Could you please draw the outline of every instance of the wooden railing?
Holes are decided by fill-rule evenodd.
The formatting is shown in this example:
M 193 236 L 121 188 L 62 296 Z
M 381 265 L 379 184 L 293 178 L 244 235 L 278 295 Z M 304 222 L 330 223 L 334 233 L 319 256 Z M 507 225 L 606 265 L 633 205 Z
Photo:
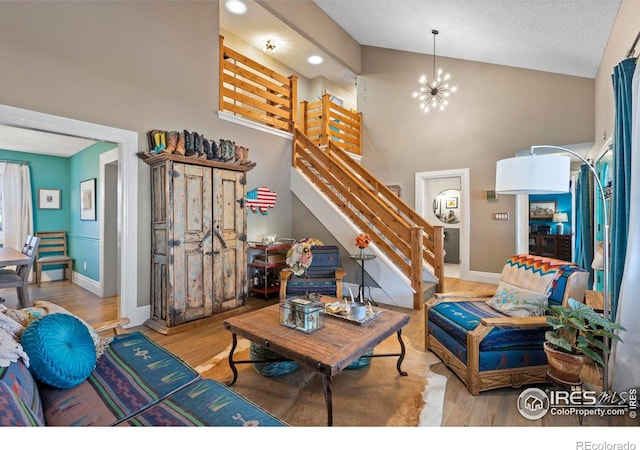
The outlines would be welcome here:
M 301 129 L 317 146 L 326 147 L 330 141 L 346 151 L 361 156 L 361 134 L 362 114 L 347 109 L 333 102 L 329 94 L 324 94 L 318 102 L 301 101 L 300 106 L 300 123 Z
M 326 148 L 322 149 L 300 129 L 296 128 L 294 132 L 292 165 L 305 175 L 355 224 L 364 232 L 368 233 L 377 247 L 403 272 L 409 276 L 414 293 L 413 305 L 415 309 L 422 309 L 423 279 L 422 272 L 425 263 L 432 267 L 435 275 L 439 281 L 436 287 L 437 292 L 444 292 L 444 239 L 443 226 L 434 226 L 419 215 L 408 205 L 330 139 Z
M 219 67 L 220 73 L 219 110 L 229 112 L 235 115 L 284 131 L 293 132 L 297 118 L 297 76 L 286 77 L 263 65 L 246 57 L 224 45 L 224 37 L 220 35 L 220 58 Z

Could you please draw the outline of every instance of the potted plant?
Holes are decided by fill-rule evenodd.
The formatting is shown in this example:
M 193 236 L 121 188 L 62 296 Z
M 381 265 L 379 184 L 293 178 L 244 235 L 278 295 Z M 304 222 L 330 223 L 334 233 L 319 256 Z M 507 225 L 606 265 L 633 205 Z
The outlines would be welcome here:
M 570 297 L 566 307 L 558 305 L 547 307 L 547 322 L 553 329 L 546 332 L 545 337 L 544 349 L 549 363 L 551 377 L 567 384 L 580 384 L 580 372 L 586 356 L 598 364 L 603 367 L 605 363 L 601 354 L 607 355 L 610 349 L 603 339 L 622 341 L 615 331 L 617 330 L 626 331 L 624 327 L 603 317 L 589 306 Z

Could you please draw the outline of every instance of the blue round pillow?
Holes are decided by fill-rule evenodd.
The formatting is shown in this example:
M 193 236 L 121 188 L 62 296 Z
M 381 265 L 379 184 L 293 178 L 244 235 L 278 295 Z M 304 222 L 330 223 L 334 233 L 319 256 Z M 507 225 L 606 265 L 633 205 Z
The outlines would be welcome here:
M 31 323 L 24 331 L 21 338 L 21 344 L 30 361 L 30 368 L 35 377 L 41 381 L 51 386 L 64 389 L 74 387 L 88 378 L 96 364 L 96 355 L 94 342 L 85 325 L 77 318 L 68 314 L 55 313 L 44 317 Z

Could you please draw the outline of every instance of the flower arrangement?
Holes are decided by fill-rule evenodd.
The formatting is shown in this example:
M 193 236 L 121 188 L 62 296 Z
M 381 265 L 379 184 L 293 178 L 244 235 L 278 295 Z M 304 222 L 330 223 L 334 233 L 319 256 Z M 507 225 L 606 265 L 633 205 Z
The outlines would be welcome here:
M 322 241 L 314 238 L 307 238 L 295 243 L 294 243 L 287 253 L 286 262 L 289 267 L 295 276 L 302 276 L 311 264 L 313 259 L 312 250 L 313 246 L 319 246 L 323 245 Z
M 366 233 L 361 233 L 356 236 L 355 241 L 356 246 L 360 249 L 364 249 L 368 247 L 371 241 L 371 237 Z

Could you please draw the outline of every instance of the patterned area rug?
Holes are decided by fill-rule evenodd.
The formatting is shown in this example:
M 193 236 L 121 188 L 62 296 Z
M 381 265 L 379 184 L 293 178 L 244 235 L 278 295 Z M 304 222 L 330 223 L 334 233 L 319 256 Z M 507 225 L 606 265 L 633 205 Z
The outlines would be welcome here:
M 400 376 L 396 369 L 397 357 L 374 358 L 369 366 L 355 370 L 345 370 L 333 378 L 333 426 L 441 426 L 446 378 L 431 371 L 429 367 L 441 361 L 433 353 L 415 350 L 407 338 L 403 337 L 406 348 L 406 355 L 401 368 L 408 373 L 407 377 Z M 256 372 L 251 364 L 237 365 L 239 376 L 232 388 L 238 392 L 292 426 L 327 426 L 327 413 L 320 374 L 302 366 L 295 372 L 276 377 L 265 377 Z M 233 378 L 228 362 L 230 347 L 195 369 L 205 377 L 228 383 Z M 376 346 L 375 353 L 394 353 L 399 351 L 398 338 L 394 335 Z M 249 341 L 240 338 L 233 358 L 237 360 L 249 359 Z

